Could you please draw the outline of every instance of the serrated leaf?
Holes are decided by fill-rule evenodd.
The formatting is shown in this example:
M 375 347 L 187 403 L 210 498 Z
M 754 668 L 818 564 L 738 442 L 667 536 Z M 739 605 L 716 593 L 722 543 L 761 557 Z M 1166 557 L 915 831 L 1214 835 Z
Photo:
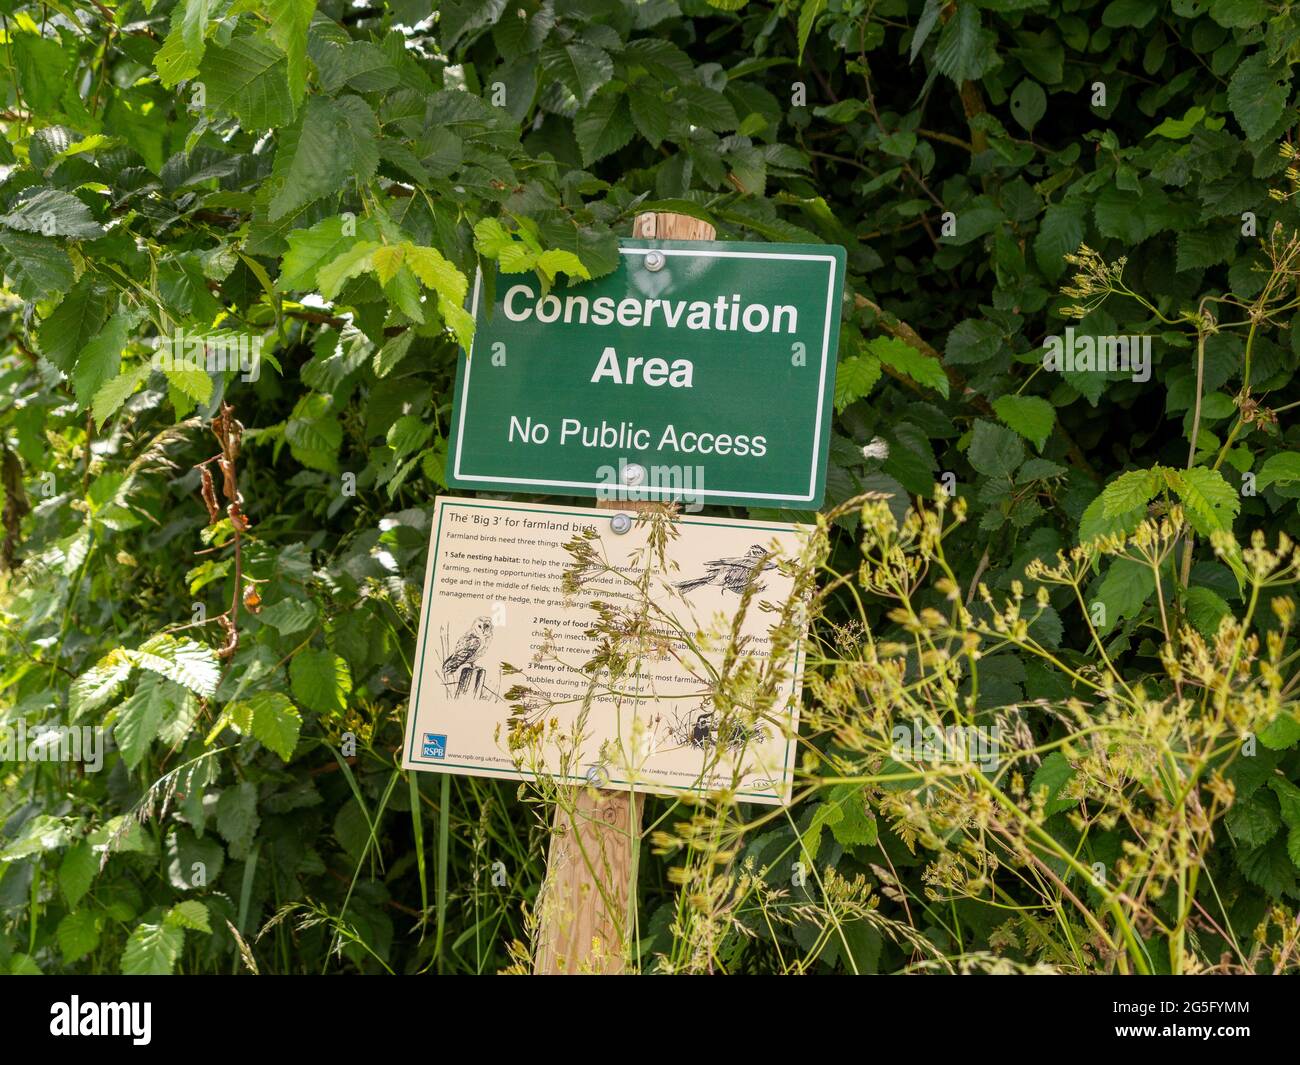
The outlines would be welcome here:
M 980 79 L 996 62 L 995 46 L 996 34 L 982 28 L 980 11 L 975 4 L 965 3 L 957 6 L 956 12 L 944 26 L 934 53 L 934 63 L 937 70 L 957 83 Z
M 1184 471 L 1170 471 L 1167 478 L 1171 487 L 1178 494 L 1189 522 L 1198 533 L 1207 536 L 1216 531 L 1230 531 L 1234 520 L 1241 507 L 1241 498 L 1219 471 L 1204 467 L 1195 467 Z
M 179 639 L 164 633 L 147 640 L 138 650 L 125 652 L 136 665 L 164 676 L 201 697 L 211 696 L 215 692 L 220 676 L 220 668 L 215 653 L 208 647 L 188 639 Z
M 101 937 L 100 918 L 90 910 L 81 910 L 67 914 L 60 920 L 56 932 L 56 936 L 64 963 L 69 964 L 77 961 L 98 949 Z
M 196 899 L 189 899 L 176 904 L 169 910 L 164 919 L 165 923 L 174 927 L 207 933 L 211 932 L 208 909 L 204 903 Z
M 129 937 L 121 959 L 121 972 L 125 975 L 171 975 L 184 945 L 184 929 L 172 924 L 141 923 L 133 930 Z
M 918 383 L 933 388 L 946 398 L 949 394 L 949 380 L 939 360 L 923 353 L 900 339 L 892 337 L 875 337 L 867 344 L 867 351 L 881 362 L 906 375 Z
M 1139 509 L 1143 509 L 1159 492 L 1159 476 L 1154 470 L 1135 470 L 1123 473 L 1104 488 L 1101 495 L 1103 517 L 1111 518 L 1129 514 Z
M 134 693 L 118 707 L 114 732 L 114 738 L 128 768 L 134 770 L 143 759 L 165 719 L 175 710 L 174 689 L 164 678 L 156 674 L 143 676 Z
M 104 383 L 95 394 L 91 404 L 92 415 L 98 428 L 102 428 L 107 421 L 148 377 L 151 371 L 149 365 L 140 365 L 125 371 L 118 376 Z
M 607 92 L 598 96 L 580 112 L 574 122 L 575 135 L 585 165 L 589 166 L 600 159 L 625 146 L 632 139 L 635 129 L 630 113 L 626 96 L 620 93 Z
M 541 57 L 542 68 L 545 76 L 559 81 L 575 96 L 580 106 L 585 106 L 599 88 L 612 78 L 614 71 L 613 63 L 609 55 L 599 47 L 580 41 L 574 41 L 569 43 L 549 45 L 543 50 Z
M 131 661 L 121 649 L 115 649 L 105 656 L 91 668 L 75 679 L 70 690 L 70 705 L 73 721 L 77 720 L 81 715 L 105 705 L 117 694 L 133 668 Z
M 22 201 L 6 214 L 0 215 L 0 224 L 14 230 L 50 237 L 58 236 L 79 239 L 94 239 L 104 234 L 103 229 L 94 219 L 89 207 L 75 196 L 63 190 L 46 188 L 27 194 Z
M 108 291 L 95 285 L 91 277 L 83 276 L 40 326 L 38 337 L 42 352 L 49 361 L 65 373 L 71 373 L 79 353 L 99 331 L 107 319 L 110 307 L 110 295 Z
M 1029 396 L 1006 395 L 994 401 L 993 406 L 999 418 L 1008 426 L 1033 443 L 1040 454 L 1056 422 L 1055 408 L 1044 398 Z
M 835 383 L 834 406 L 837 413 L 842 411 L 855 401 L 866 396 L 882 374 L 880 361 L 870 354 L 843 358 L 838 365 Z
M 57 294 L 67 292 L 74 284 L 74 269 L 68 253 L 52 238 L 15 231 L 6 233 L 0 244 L 0 265 L 20 296 L 28 300 L 48 299 Z
M 1261 490 L 1275 484 L 1288 485 L 1300 482 L 1300 451 L 1282 451 L 1269 456 L 1262 464 L 1257 474 L 1256 485 Z
M 259 692 L 247 699 L 229 705 L 226 710 L 227 717 L 242 733 L 251 735 L 287 763 L 291 758 L 299 736 L 302 722 L 301 715 L 296 706 L 281 692 Z
M 260 817 L 257 811 L 257 786 L 248 780 L 222 790 L 216 803 L 216 826 L 218 831 L 227 842 L 230 856 L 235 859 L 241 859 L 247 855 L 260 822 Z
M 58 876 L 59 887 L 65 902 L 69 909 L 74 909 L 89 890 L 98 871 L 99 861 L 88 841 L 82 840 L 68 848 L 59 867 Z
M 1019 436 L 1014 432 L 984 419 L 978 419 L 974 422 L 967 458 L 976 471 L 988 477 L 1002 478 L 1009 477 L 1025 459 L 1024 446 Z
M 1262 49 L 1238 64 L 1228 85 L 1227 100 L 1233 114 L 1248 140 L 1255 140 L 1267 134 L 1281 116 L 1287 102 L 1290 83 L 1290 73 L 1286 64 L 1271 65 Z
M 290 662 L 290 678 L 294 697 L 305 706 L 321 714 L 339 714 L 345 710 L 352 685 L 350 671 L 345 660 L 327 651 L 308 649 L 297 654 Z
M 319 269 L 317 276 L 318 289 L 325 299 L 334 299 L 347 281 L 371 269 L 373 252 L 382 246 L 377 241 L 357 241 L 347 250 Z
M 246 130 L 259 131 L 287 125 L 293 120 L 295 107 L 288 86 L 288 64 L 286 54 L 268 39 L 252 34 L 235 36 L 227 46 L 209 43 L 199 71 L 199 78 L 205 86 L 207 107 L 219 114 L 224 112 L 234 114 Z
M 379 163 L 378 124 L 375 115 L 363 99 L 352 94 L 336 100 L 313 96 L 308 99 L 297 122 L 282 133 L 272 174 L 273 193 L 267 216 L 273 222 L 315 200 L 338 194 L 347 179 L 365 183 L 373 176 Z

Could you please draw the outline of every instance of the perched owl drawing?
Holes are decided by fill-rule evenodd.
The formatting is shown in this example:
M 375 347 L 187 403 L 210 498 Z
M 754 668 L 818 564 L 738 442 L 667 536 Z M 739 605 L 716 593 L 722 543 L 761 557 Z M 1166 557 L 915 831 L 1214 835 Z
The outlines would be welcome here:
M 705 575 L 677 583 L 676 587 L 685 593 L 707 585 L 719 585 L 724 590 L 742 594 L 759 570 L 776 569 L 775 563 L 762 561 L 768 552 L 760 545 L 755 544 L 749 548 L 745 556 L 738 558 L 724 558 L 705 562 Z
M 489 617 L 483 616 L 476 619 L 465 633 L 460 637 L 452 651 L 445 659 L 442 665 L 444 680 L 449 683 L 455 682 L 461 671 L 467 667 L 475 666 L 490 644 L 493 636 L 493 624 Z

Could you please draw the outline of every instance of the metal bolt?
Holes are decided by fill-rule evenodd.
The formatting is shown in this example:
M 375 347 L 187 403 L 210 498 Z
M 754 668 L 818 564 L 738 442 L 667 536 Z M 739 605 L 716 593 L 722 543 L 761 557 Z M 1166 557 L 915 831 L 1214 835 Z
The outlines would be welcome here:
M 622 472 L 622 479 L 624 484 L 630 486 L 637 486 L 643 484 L 646 478 L 646 471 L 644 467 L 638 464 L 632 463 L 625 466 Z
M 666 258 L 662 252 L 657 250 L 651 250 L 645 257 L 645 265 L 646 269 L 652 272 L 658 272 L 665 264 Z
M 598 787 L 608 782 L 609 777 L 608 773 L 603 765 L 594 765 L 587 771 L 586 778 L 589 783 Z
M 627 533 L 632 526 L 632 520 L 629 515 L 620 513 L 612 516 L 610 526 L 613 533 L 621 535 Z

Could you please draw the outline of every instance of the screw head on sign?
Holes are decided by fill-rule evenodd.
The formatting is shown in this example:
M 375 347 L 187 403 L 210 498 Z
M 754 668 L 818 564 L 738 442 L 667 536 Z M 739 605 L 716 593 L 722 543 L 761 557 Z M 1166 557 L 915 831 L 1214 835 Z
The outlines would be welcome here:
M 645 257 L 645 265 L 646 269 L 652 272 L 657 272 L 664 266 L 666 260 L 664 254 L 660 251 L 654 250 L 647 253 Z
M 611 530 L 616 534 L 622 535 L 628 532 L 632 526 L 632 520 L 630 516 L 625 514 L 617 514 L 612 517 L 611 522 Z
M 644 467 L 638 464 L 633 463 L 625 466 L 622 472 L 622 477 L 623 483 L 629 486 L 636 486 L 644 483 L 646 476 L 646 471 Z
M 609 774 L 603 765 L 594 765 L 587 771 L 586 778 L 589 783 L 598 787 L 603 785 L 608 782 Z

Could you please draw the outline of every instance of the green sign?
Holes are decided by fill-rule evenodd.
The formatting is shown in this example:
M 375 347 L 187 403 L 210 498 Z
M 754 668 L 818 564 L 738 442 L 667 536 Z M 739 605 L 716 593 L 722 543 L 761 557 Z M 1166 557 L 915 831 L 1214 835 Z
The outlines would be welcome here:
M 489 313 L 481 277 L 472 294 L 477 329 L 469 357 L 462 353 L 458 368 L 447 478 L 451 486 L 489 491 L 596 496 L 613 499 L 675 499 L 697 504 L 743 504 L 810 509 L 822 504 L 834 384 L 845 251 L 832 246 L 638 240 L 622 242 L 619 269 L 597 280 L 545 292 L 534 274 L 496 274 Z

